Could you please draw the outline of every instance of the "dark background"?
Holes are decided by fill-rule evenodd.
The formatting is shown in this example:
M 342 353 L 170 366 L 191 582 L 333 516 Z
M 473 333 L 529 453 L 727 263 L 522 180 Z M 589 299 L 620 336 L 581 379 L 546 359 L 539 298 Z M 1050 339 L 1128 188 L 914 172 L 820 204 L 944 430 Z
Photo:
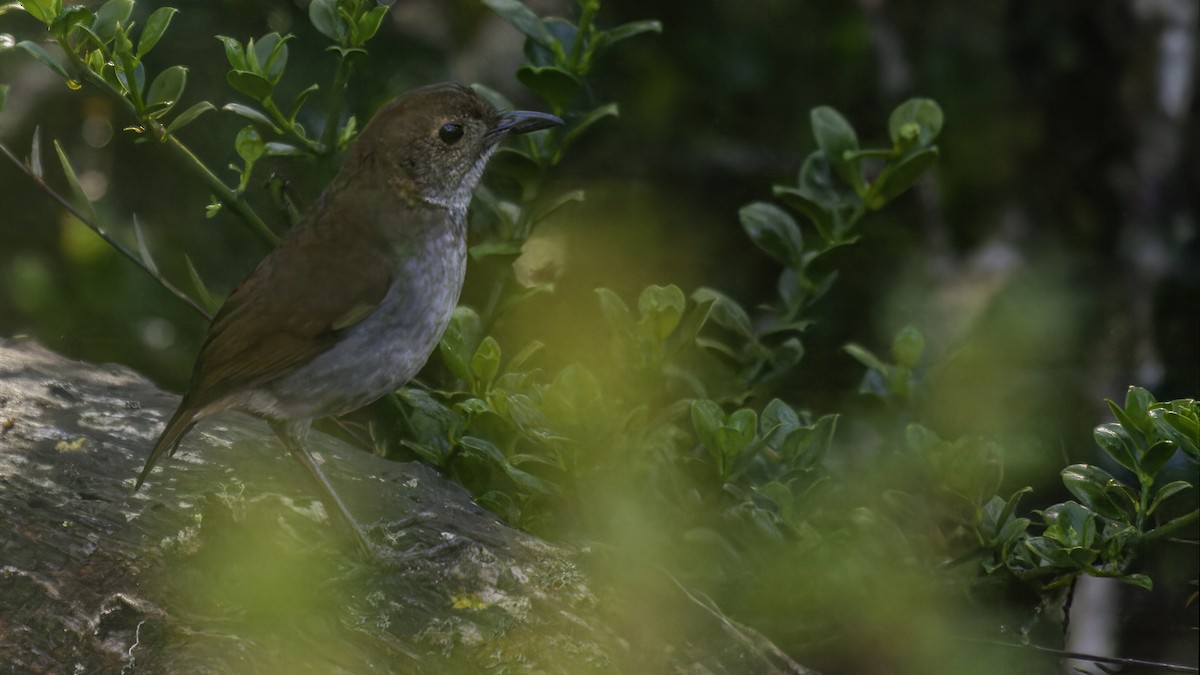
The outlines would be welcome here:
M 608 286 L 630 300 L 648 283 L 717 287 L 749 306 L 771 299 L 779 268 L 745 239 L 736 219 L 740 205 L 769 197 L 772 183 L 791 183 L 813 146 L 807 111 L 832 104 L 855 125 L 864 144 L 885 142 L 887 112 L 910 95 L 934 98 L 946 111 L 940 161 L 927 181 L 863 224 L 864 241 L 827 258 L 841 273 L 833 292 L 817 306 L 803 367 L 788 396 L 815 412 L 854 412 L 876 404 L 855 392 L 863 369 L 840 349 L 851 340 L 884 354 L 895 330 L 910 322 L 923 330 L 930 351 L 924 417 L 941 435 L 982 434 L 1005 442 L 1011 483 L 1053 486 L 1068 461 L 1096 461 L 1090 429 L 1109 418 L 1102 402 L 1138 383 L 1163 400 L 1200 394 L 1200 240 L 1197 236 L 1196 5 L 1190 0 L 1157 2 L 994 0 L 979 2 L 717 0 L 685 2 L 609 0 L 599 18 L 606 25 L 647 18 L 661 19 L 665 31 L 624 42 L 601 61 L 588 94 L 596 103 L 619 101 L 622 116 L 601 126 L 556 169 L 551 189 L 587 188 L 589 198 L 553 223 L 570 244 L 558 292 L 498 327 L 513 342 L 539 336 L 564 364 L 589 350 L 603 331 L 592 288 Z M 0 162 L 0 335 L 28 334 L 77 359 L 127 363 L 173 391 L 184 388 L 205 323 L 60 210 L 16 167 Z M 65 191 L 49 141 L 58 139 L 96 198 L 96 206 L 115 235 L 132 245 L 134 213 L 163 274 L 189 289 L 186 255 L 215 293 L 226 293 L 266 249 L 228 212 L 206 219 L 207 191 L 160 149 L 121 130 L 130 122 L 92 90 L 73 91 L 22 51 L 0 52 L 0 80 L 13 85 L 0 121 L 0 140 L 24 157 L 39 126 L 48 182 Z M 476 2 L 400 1 L 358 66 L 347 101 L 361 122 L 388 97 L 433 80 L 478 81 L 505 93 L 521 107 L 541 107 L 514 80 L 522 37 Z M 171 29 L 146 62 L 151 72 L 179 62 L 191 68 L 184 103 L 242 101 L 227 85 L 219 33 L 243 39 L 273 30 L 294 33 L 284 99 L 313 81 L 328 83 L 333 63 L 302 9 L 293 2 L 182 0 Z M 220 111 L 201 118 L 181 135 L 212 168 L 235 162 L 232 139 L 245 120 Z M 301 205 L 315 199 L 328 170 L 282 159 L 258 174 L 280 173 Z M 39 40 L 39 25 L 27 15 L 0 15 L 0 33 Z M 469 283 L 463 302 L 476 304 L 487 290 Z M 544 13 L 571 11 L 569 4 L 529 3 Z M 135 16 L 145 17 L 156 3 L 142 2 Z M 847 438 L 868 433 L 847 425 Z

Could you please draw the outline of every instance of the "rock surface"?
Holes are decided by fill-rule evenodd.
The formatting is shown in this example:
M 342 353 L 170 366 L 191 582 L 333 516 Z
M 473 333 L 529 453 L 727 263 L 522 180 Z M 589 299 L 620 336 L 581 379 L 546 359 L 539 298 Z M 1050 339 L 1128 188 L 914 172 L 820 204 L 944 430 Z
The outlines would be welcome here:
M 192 430 L 173 459 L 163 460 L 139 493 L 132 493 L 134 478 L 177 399 L 125 367 L 74 362 L 29 340 L 0 340 L 0 639 L 0 664 L 5 672 L 370 673 L 530 672 L 727 673 L 810 672 L 788 660 L 766 640 L 720 616 L 718 611 L 653 569 L 641 575 L 647 582 L 601 591 L 587 572 L 589 553 L 562 549 L 510 528 L 473 503 L 463 490 L 423 465 L 387 461 L 319 433 L 310 434 L 310 447 L 379 550 L 375 560 L 362 560 L 352 542 L 332 527 L 310 484 L 261 420 L 227 413 Z

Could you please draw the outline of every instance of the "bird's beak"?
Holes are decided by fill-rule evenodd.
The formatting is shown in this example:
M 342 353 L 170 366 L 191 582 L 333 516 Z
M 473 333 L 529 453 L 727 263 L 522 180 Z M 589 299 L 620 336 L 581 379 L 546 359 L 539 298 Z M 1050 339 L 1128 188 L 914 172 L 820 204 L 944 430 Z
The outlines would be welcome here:
M 488 132 L 486 137 L 489 142 L 496 143 L 508 136 L 526 133 L 564 124 L 562 120 L 556 116 L 544 113 L 531 111 L 509 111 L 500 114 L 498 123 Z

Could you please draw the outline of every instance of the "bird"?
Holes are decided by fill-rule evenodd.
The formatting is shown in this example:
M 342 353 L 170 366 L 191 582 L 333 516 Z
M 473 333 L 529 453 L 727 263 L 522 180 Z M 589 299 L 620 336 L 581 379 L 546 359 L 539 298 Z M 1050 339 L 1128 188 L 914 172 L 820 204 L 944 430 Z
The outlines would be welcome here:
M 468 205 L 491 156 L 505 138 L 563 124 L 557 116 L 533 111 L 499 111 L 469 87 L 447 82 L 413 90 L 380 107 L 346 151 L 340 169 L 297 226 L 232 290 L 210 323 L 186 391 L 152 449 L 133 490 L 140 489 L 163 454 L 173 455 L 183 437 L 198 421 L 230 409 L 264 417 L 283 444 L 316 483 L 323 498 L 369 556 L 372 550 L 365 534 L 304 445 L 313 420 L 357 410 L 404 385 L 424 366 L 449 322 L 463 286 L 467 254 L 466 237 Z

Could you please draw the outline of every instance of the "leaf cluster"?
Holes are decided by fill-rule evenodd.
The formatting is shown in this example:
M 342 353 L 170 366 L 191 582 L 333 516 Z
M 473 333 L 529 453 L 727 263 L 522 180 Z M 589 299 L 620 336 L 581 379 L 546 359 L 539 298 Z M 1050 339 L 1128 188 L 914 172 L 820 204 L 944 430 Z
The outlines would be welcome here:
M 979 529 L 981 543 L 991 556 L 985 567 L 990 573 L 1002 569 L 1047 591 L 1067 586 L 1079 575 L 1110 577 L 1150 590 L 1152 582 L 1146 574 L 1133 571 L 1136 562 L 1149 545 L 1196 522 L 1200 514 L 1197 510 L 1163 519 L 1164 506 L 1182 492 L 1196 489 L 1195 483 L 1184 480 L 1165 481 L 1167 464 L 1178 454 L 1194 467 L 1200 460 L 1200 403 L 1187 399 L 1159 403 L 1143 388 L 1130 386 L 1123 406 L 1108 402 L 1117 421 L 1097 426 L 1093 437 L 1106 455 L 1134 478 L 1133 484 L 1120 480 L 1098 466 L 1080 463 L 1066 467 L 1060 474 L 1064 485 L 1077 500 L 1056 504 L 1040 511 L 1043 531 L 1038 535 L 1030 534 L 1031 519 L 1016 516 L 1016 504 L 1028 488 L 1005 500 L 995 497 L 986 505 Z

